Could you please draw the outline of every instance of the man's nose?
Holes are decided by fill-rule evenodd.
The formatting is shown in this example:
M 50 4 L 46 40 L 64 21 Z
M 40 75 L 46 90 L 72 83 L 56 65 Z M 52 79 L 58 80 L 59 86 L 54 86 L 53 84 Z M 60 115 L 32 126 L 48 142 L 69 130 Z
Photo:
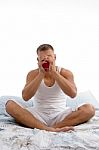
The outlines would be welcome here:
M 48 58 L 48 56 L 46 56 L 45 55 L 44 60 L 47 60 Z

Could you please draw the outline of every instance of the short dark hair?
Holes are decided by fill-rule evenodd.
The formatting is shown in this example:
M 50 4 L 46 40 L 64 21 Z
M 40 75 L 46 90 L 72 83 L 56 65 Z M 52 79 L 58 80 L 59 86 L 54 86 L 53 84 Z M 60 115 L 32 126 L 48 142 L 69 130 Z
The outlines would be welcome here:
M 38 53 L 38 52 L 45 51 L 49 49 L 52 49 L 54 52 L 54 48 L 49 44 L 44 44 L 40 45 L 37 49 L 37 55 Z

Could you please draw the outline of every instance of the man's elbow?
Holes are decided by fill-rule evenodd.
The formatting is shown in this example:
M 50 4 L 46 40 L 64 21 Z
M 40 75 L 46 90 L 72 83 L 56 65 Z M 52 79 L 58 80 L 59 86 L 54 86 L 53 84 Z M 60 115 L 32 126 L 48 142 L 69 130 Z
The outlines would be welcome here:
M 22 94 L 22 96 L 23 100 L 28 101 L 30 99 L 24 91 L 23 89 Z
M 22 94 L 22 97 L 24 101 L 28 101 L 30 99 L 28 97 Z
M 77 89 L 73 90 L 73 91 L 70 97 L 73 98 L 75 98 L 77 94 Z

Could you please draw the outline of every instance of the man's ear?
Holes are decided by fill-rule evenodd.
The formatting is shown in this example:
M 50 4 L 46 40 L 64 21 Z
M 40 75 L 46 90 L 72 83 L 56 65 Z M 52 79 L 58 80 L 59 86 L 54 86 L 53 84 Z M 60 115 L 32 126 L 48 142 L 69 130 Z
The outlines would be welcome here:
M 37 61 L 39 61 L 38 57 L 37 56 Z
M 56 61 L 56 54 L 54 54 L 54 57 Z

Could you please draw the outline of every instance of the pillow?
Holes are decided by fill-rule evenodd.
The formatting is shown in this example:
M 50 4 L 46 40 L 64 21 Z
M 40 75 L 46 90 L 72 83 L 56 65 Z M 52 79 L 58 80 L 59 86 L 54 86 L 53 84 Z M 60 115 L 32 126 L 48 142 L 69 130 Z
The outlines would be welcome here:
M 28 101 L 27 102 L 22 99 L 21 97 L 15 96 L 1 96 L 0 99 L 0 114 L 6 114 L 7 115 L 5 108 L 5 105 L 8 100 L 11 99 L 14 101 L 18 102 L 19 103 L 25 107 L 29 107 L 33 106 L 33 102 L 32 99 Z
M 92 91 L 83 91 L 85 92 L 78 93 L 78 95 L 74 98 L 72 98 L 68 97 L 66 103 L 67 106 L 71 107 L 75 110 L 78 106 L 84 103 L 88 103 L 93 104 L 93 106 L 97 109 L 99 109 L 99 103 L 96 99 L 91 92 Z
M 95 108 L 99 110 L 99 103 L 96 99 L 91 92 L 92 91 L 87 91 L 79 93 L 78 94 L 75 98 L 72 98 L 68 97 L 66 102 L 66 106 L 70 107 L 74 110 L 81 104 L 85 103 L 89 103 L 94 105 Z M 4 114 L 8 115 L 7 114 L 5 110 L 5 106 L 6 102 L 10 99 L 14 99 L 12 100 L 16 101 L 25 107 L 29 107 L 33 106 L 33 101 L 32 99 L 27 102 L 22 99 L 21 97 L 15 96 L 1 96 L 0 99 L 0 114 Z

